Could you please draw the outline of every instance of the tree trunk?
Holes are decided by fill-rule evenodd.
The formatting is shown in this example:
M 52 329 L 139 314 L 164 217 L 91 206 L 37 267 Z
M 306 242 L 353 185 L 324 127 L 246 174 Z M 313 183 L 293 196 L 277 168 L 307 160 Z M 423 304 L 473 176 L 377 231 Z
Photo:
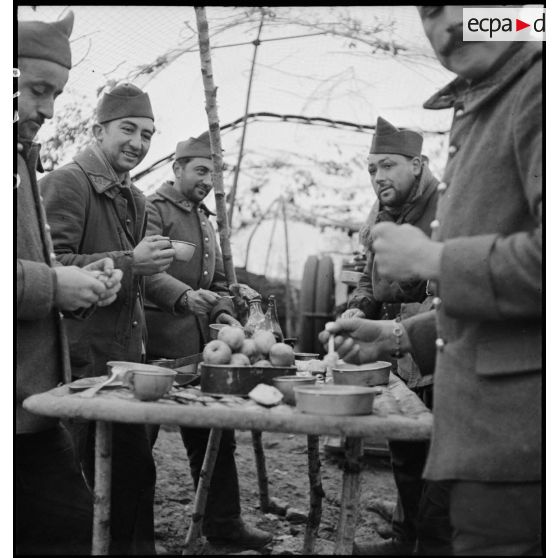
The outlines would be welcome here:
M 205 8 L 196 5 L 195 10 L 200 52 L 201 68 L 206 104 L 206 112 L 208 117 L 211 151 L 214 167 L 213 184 L 216 203 L 217 221 L 226 279 L 229 285 L 237 282 L 232 256 L 230 241 L 230 230 L 227 217 L 227 211 L 223 180 L 223 165 L 222 148 L 216 98 L 217 94 L 217 88 L 214 83 L 213 76 L 208 27 Z

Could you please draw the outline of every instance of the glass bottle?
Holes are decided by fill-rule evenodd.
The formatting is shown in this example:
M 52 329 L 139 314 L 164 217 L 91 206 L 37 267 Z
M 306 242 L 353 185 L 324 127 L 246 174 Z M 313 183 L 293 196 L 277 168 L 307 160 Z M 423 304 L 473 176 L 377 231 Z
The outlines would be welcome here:
M 265 325 L 265 317 L 261 305 L 261 297 L 255 297 L 249 301 L 249 316 L 244 326 L 244 330 L 247 338 L 251 338 L 256 331 L 267 329 Z
M 274 335 L 278 343 L 279 342 L 283 342 L 284 338 L 278 318 L 277 313 L 276 301 L 274 295 L 270 295 L 268 299 L 268 307 L 265 316 L 266 324 L 266 329 L 270 330 Z

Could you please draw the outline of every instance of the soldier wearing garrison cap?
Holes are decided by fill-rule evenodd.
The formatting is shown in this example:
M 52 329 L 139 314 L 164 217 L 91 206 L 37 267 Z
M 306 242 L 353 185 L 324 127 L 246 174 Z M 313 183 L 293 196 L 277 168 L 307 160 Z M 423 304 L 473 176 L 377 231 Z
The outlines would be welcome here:
M 122 288 L 115 303 L 110 307 L 97 309 L 90 319 L 79 323 L 69 332 L 72 376 L 76 378 L 101 376 L 107 374 L 106 363 L 110 360 L 140 362 L 145 360 L 146 331 L 143 303 L 145 278 L 165 270 L 173 260 L 174 254 L 167 237 L 159 235 L 146 236 L 145 195 L 132 184 L 129 173 L 143 160 L 149 149 L 154 129 L 154 115 L 148 95 L 133 84 L 123 83 L 105 93 L 98 102 L 95 124 L 92 129 L 94 142 L 76 155 L 72 162 L 50 173 L 40 180 L 56 254 L 62 263 L 80 265 L 95 261 L 109 255 L 123 273 Z M 111 553 L 122 554 L 137 553 L 154 554 L 153 507 L 155 468 L 145 427 L 141 425 L 114 424 L 113 445 L 111 511 Z M 93 481 L 92 451 L 94 423 L 74 424 L 74 435 L 81 451 L 81 458 L 88 480 Z
M 191 242 L 197 247 L 190 262 L 175 261 L 166 272 L 149 278 L 146 287 L 146 313 L 148 332 L 148 359 L 174 358 L 199 354 L 208 340 L 210 323 L 240 324 L 236 321 L 231 300 L 221 296 L 228 294 L 222 257 L 214 228 L 209 219 L 214 214 L 202 203 L 213 187 L 212 179 L 213 165 L 208 132 L 204 132 L 198 137 L 179 142 L 176 147 L 173 165 L 174 181 L 167 181 L 153 194 L 148 197 L 148 233 L 168 236 L 174 240 Z M 235 446 L 234 430 L 224 430 L 210 487 L 203 525 L 203 534 L 213 543 L 234 543 L 241 546 L 257 548 L 271 541 L 271 535 L 244 523 L 241 516 L 238 478 L 234 454 Z M 181 428 L 181 435 L 188 454 L 191 473 L 197 487 L 210 429 Z M 159 427 L 153 427 L 151 442 L 155 443 Z
M 32 142 L 45 119 L 52 118 L 55 97 L 64 89 L 71 66 L 71 53 L 69 39 L 73 26 L 74 16 L 71 10 L 65 18 L 54 23 L 35 21 L 18 21 L 18 67 L 20 71 L 17 126 L 18 138 L 17 171 L 15 186 L 17 213 L 17 331 L 15 476 L 16 530 L 15 542 L 17 554 L 90 554 L 92 515 L 92 499 L 75 458 L 70 436 L 58 420 L 29 413 L 22 407 L 22 401 L 32 394 L 45 391 L 70 380 L 66 333 L 60 311 L 68 318 L 85 316 L 83 311 L 95 304 L 105 306 L 112 303 L 120 286 L 121 272 L 115 269 L 112 260 L 104 258 L 81 269 L 75 266 L 61 266 L 53 254 L 51 237 L 36 179 L 36 168 L 40 169 L 39 144 Z
M 356 317 L 387 320 L 407 317 L 430 308 L 432 297 L 427 295 L 427 281 L 390 282 L 380 278 L 377 273 L 371 244 L 370 229 L 376 222 L 410 223 L 428 232 L 436 210 L 438 181 L 424 162 L 422 155 L 423 136 L 412 130 L 397 128 L 382 117 L 378 117 L 368 159 L 368 170 L 377 199 L 365 224 L 360 231 L 361 241 L 367 249 L 367 263 L 358 285 L 351 295 L 343 318 Z M 425 484 L 421 477 L 428 450 L 428 442 L 412 442 L 394 441 L 389 444 L 395 481 L 398 491 L 398 503 L 392 519 L 393 538 L 378 544 L 357 546 L 358 554 L 383 555 L 398 552 L 410 555 L 417 544 L 420 552 L 425 554 L 445 548 L 449 551 L 451 534 L 447 506 L 447 487 L 443 485 Z M 432 407 L 432 375 L 424 377 L 410 355 L 394 362 L 394 369 L 410 388 L 418 394 L 428 406 Z M 436 514 L 436 525 L 427 519 Z

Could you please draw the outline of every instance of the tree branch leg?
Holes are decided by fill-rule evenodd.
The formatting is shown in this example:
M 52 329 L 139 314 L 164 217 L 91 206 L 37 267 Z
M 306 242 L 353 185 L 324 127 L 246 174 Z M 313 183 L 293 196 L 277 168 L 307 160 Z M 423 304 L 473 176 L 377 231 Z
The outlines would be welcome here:
M 222 429 L 212 428 L 209 437 L 195 497 L 193 512 L 185 542 L 185 546 L 182 555 L 188 555 L 197 554 L 200 549 L 201 533 L 209 488 L 220 445 Z
M 321 518 L 322 510 L 322 500 L 324 493 L 321 481 L 319 450 L 319 436 L 315 435 L 307 435 L 308 451 L 308 467 L 310 490 L 310 509 L 306 526 L 302 554 L 309 555 L 314 553 L 314 547 L 317 536 Z
M 347 437 L 345 444 L 345 459 L 341 503 L 340 515 L 334 551 L 334 555 L 352 555 L 354 539 L 359 511 L 360 487 L 360 481 L 362 466 L 361 462 L 363 453 L 363 438 L 357 438 Z
M 92 545 L 92 555 L 109 555 L 110 541 L 111 472 L 112 456 L 112 424 L 108 422 L 98 421 L 96 423 L 95 448 L 94 501 Z

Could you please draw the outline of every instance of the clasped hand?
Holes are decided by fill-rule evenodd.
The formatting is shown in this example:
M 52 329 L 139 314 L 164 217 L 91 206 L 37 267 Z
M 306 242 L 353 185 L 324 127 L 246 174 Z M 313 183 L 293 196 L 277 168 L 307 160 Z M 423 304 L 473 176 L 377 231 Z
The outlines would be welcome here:
M 175 251 L 170 242 L 170 238 L 159 235 L 152 235 L 150 236 L 145 236 L 138 245 L 134 248 L 133 255 L 133 272 L 137 275 L 149 276 L 166 270 L 172 262 L 175 256 Z
M 64 311 L 73 311 L 83 308 L 87 308 L 94 304 L 101 306 L 106 306 L 112 303 L 116 298 L 117 294 L 121 287 L 122 271 L 114 268 L 114 264 L 111 258 L 104 258 L 82 268 L 75 266 L 59 266 L 53 267 L 57 280 L 54 298 L 56 307 Z
M 409 224 L 397 225 L 386 221 L 373 226 L 371 233 L 373 240 L 374 261 L 379 275 L 386 280 L 403 281 L 437 279 L 439 275 L 443 244 L 430 239 L 418 228 Z

